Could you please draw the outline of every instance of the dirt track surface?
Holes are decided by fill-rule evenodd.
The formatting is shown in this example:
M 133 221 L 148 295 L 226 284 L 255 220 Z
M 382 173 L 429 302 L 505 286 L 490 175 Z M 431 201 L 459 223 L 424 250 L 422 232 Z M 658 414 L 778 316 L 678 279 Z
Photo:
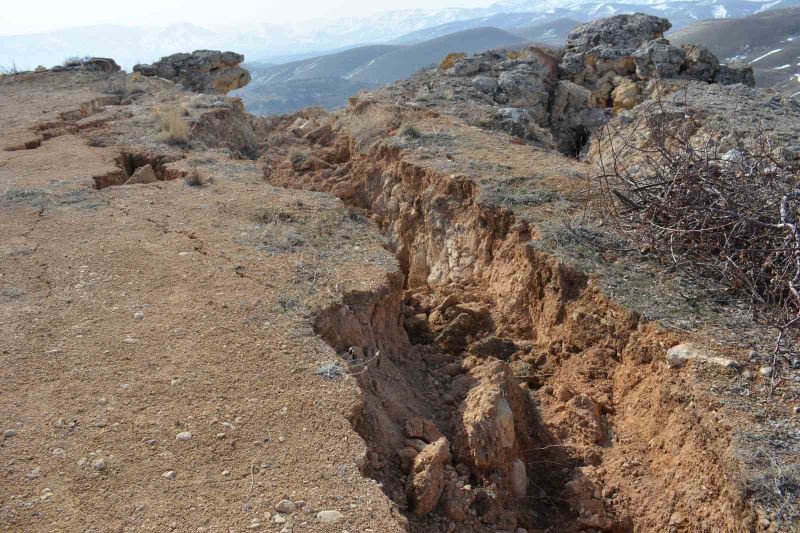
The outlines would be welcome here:
M 0 428 L 8 434 L 0 443 L 3 481 L 0 485 L 0 529 L 7 531 L 244 530 L 258 521 L 265 528 L 283 528 L 269 521 L 282 498 L 306 501 L 303 511 L 294 518 L 295 530 L 391 531 L 394 527 L 383 492 L 356 467 L 365 450 L 346 418 L 358 403 L 358 392 L 351 380 L 326 381 L 314 371 L 337 356 L 311 330 L 303 315 L 345 289 L 373 290 L 397 272 L 395 263 L 368 222 L 350 220 L 340 201 L 325 195 L 276 189 L 264 184 L 254 162 L 207 159 L 201 169 L 214 183 L 198 189 L 180 180 L 93 190 L 92 176 L 113 170 L 113 148 L 90 148 L 83 137 L 66 134 L 44 142 L 40 149 L 0 152 L 0 383 Z M 0 143 L 9 145 L 31 132 L 22 115 L 41 121 L 102 94 L 89 82 L 55 102 L 47 88 L 26 84 L 0 87 L 3 114 L 26 102 Z M 266 210 L 292 220 L 293 239 L 303 243 L 283 250 L 258 217 Z M 339 510 L 345 517 L 337 525 L 323 526 L 314 516 L 321 510 Z M 191 432 L 188 443 L 175 440 L 178 433 Z

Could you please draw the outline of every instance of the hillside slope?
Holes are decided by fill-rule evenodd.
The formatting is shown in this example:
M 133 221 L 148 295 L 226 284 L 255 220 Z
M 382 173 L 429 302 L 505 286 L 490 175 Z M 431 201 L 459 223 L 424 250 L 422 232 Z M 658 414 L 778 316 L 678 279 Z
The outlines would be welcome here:
M 796 95 L 800 89 L 800 6 L 777 10 L 771 10 L 741 19 L 719 20 L 705 20 L 670 35 L 670 39 L 677 43 L 699 43 L 706 46 L 717 55 L 729 61 L 735 60 L 753 64 L 758 85 L 765 87 L 775 87 L 785 94 Z
M 375 88 L 412 75 L 415 71 L 439 62 L 450 52 L 472 53 L 494 48 L 524 46 L 527 42 L 523 37 L 495 28 L 477 28 L 407 46 L 393 45 L 372 45 L 280 65 L 270 65 L 263 67 L 257 64 L 250 66 L 252 81 L 248 86 L 234 93 L 242 98 L 250 112 L 264 115 L 291 112 L 310 105 L 316 105 L 331 109 L 344 106 L 348 98 L 361 90 Z
M 494 48 L 522 46 L 528 42 L 524 38 L 496 28 L 486 27 L 472 29 L 447 35 L 398 49 L 380 56 L 352 76 L 352 80 L 378 84 L 383 84 L 406 78 L 422 67 L 436 64 L 449 53 L 454 52 L 474 53 Z

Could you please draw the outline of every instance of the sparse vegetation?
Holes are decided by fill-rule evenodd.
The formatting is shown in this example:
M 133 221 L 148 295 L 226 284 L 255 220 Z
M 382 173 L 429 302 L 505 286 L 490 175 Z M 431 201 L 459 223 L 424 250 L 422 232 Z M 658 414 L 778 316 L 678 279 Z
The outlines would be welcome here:
M 184 117 L 185 111 L 181 105 L 173 105 L 164 109 L 160 108 L 155 108 L 155 115 L 160 120 L 162 128 L 164 132 L 165 141 L 169 144 L 181 146 L 188 144 L 190 131 L 189 126 Z
M 8 67 L 0 65 L 0 75 L 12 75 L 17 74 L 20 72 L 18 69 L 14 60 L 12 60 L 10 66 Z
M 65 59 L 63 63 L 63 67 L 73 67 L 82 65 L 87 62 L 91 58 L 88 56 L 70 56 Z
M 117 95 L 124 99 L 130 95 L 130 91 L 128 85 L 127 75 L 123 74 L 110 77 L 108 80 L 103 92 L 107 94 Z
M 603 143 L 610 148 L 611 160 L 603 162 L 604 172 L 600 177 L 608 211 L 612 213 L 620 228 L 640 250 L 677 269 L 696 273 L 716 284 L 716 300 L 748 307 L 756 320 L 776 328 L 778 335 L 771 363 L 771 396 L 777 384 L 783 345 L 800 327 L 800 190 L 799 169 L 783 160 L 771 139 L 762 131 L 738 136 L 738 146 L 720 154 L 711 142 L 699 147 L 692 140 L 698 128 L 691 116 L 676 117 L 665 112 L 659 101 L 640 113 L 636 128 L 647 136 L 646 147 L 641 147 L 609 132 Z
M 345 369 L 337 363 L 330 363 L 322 365 L 316 369 L 315 373 L 325 379 L 334 380 L 345 373 Z
M 411 124 L 404 124 L 400 129 L 400 135 L 407 138 L 416 139 L 420 138 L 422 135 L 419 129 L 415 125 Z
M 439 65 L 440 70 L 446 70 L 452 68 L 458 60 L 463 59 L 467 55 L 464 53 L 450 53 L 443 59 Z
M 188 175 L 184 178 L 187 185 L 194 187 L 200 188 L 205 186 L 211 181 L 202 173 L 197 165 L 193 165 Z

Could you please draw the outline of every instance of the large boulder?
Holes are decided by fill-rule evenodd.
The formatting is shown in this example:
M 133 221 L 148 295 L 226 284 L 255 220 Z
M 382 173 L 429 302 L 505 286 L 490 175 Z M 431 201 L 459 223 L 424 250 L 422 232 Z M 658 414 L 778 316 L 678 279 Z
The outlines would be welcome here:
M 436 441 L 425 446 L 422 450 L 414 459 L 412 468 L 407 481 L 406 491 L 409 504 L 417 516 L 423 516 L 431 512 L 438 504 L 445 486 L 444 468 L 450 461 L 450 443 L 446 437 L 442 437 Z
M 195 92 L 215 94 L 226 94 L 230 91 L 243 87 L 249 83 L 251 79 L 249 72 L 239 66 L 244 60 L 243 54 L 206 50 L 199 50 L 191 53 L 181 53 L 170 55 L 150 65 L 135 65 L 133 70 L 145 76 L 156 76 L 174 81 Z
M 701 45 L 690 44 L 686 44 L 681 46 L 685 54 L 685 58 L 683 75 L 688 78 L 708 82 L 713 82 L 720 69 L 720 63 L 716 56 L 709 50 Z
M 729 85 L 742 84 L 749 87 L 755 87 L 755 79 L 753 69 L 750 65 L 735 63 L 734 64 L 722 65 L 714 78 L 714 82 L 723 85 Z
M 499 89 L 509 98 L 507 102 L 510 107 L 527 107 L 536 118 L 540 119 L 548 102 L 549 95 L 545 83 L 545 68 L 537 63 L 520 65 L 511 70 L 501 72 L 498 78 Z
M 620 15 L 579 25 L 572 30 L 568 36 L 564 55 L 560 64 L 561 70 L 569 77 L 576 79 L 580 82 L 585 78 L 591 78 L 611 70 L 619 74 L 630 74 L 634 67 L 631 56 L 642 44 L 660 38 L 672 25 L 667 19 L 639 13 L 631 15 Z
M 636 66 L 636 74 L 641 80 L 671 78 L 677 77 L 681 70 L 685 59 L 686 53 L 683 49 L 672 45 L 665 39 L 657 39 L 648 42 L 637 49 L 633 54 L 634 61 Z
M 527 476 L 523 454 L 530 446 L 528 439 L 531 416 L 525 396 L 514 377 L 511 368 L 506 362 L 494 359 L 470 368 L 468 379 L 473 384 L 460 407 L 455 430 L 453 449 L 458 459 L 467 465 L 477 480 L 483 483 L 494 483 L 497 487 L 496 499 L 500 503 L 509 498 L 523 498 L 527 485 Z

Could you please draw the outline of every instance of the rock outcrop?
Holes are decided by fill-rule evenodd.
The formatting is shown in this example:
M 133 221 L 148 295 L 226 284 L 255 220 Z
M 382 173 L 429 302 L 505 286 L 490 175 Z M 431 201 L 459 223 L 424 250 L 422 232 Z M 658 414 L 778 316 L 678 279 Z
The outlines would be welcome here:
M 616 112 L 631 109 L 648 97 L 659 83 L 666 80 L 680 80 L 731 85 L 735 84 L 754 85 L 752 68 L 741 65 L 723 65 L 707 48 L 697 45 L 674 46 L 662 36 L 672 26 L 667 19 L 644 14 L 633 14 L 601 19 L 577 26 L 569 35 L 565 49 L 560 52 L 534 47 L 511 51 L 489 51 L 470 56 L 460 54 L 449 57 L 437 69 L 420 73 L 410 80 L 384 89 L 396 101 L 410 101 L 412 106 L 441 109 L 476 126 L 503 131 L 532 144 L 574 155 L 582 151 L 588 138 Z
M 68 61 L 63 65 L 54 67 L 50 70 L 54 72 L 69 71 L 82 71 L 110 73 L 119 72 L 121 69 L 114 59 L 97 57 L 92 57 L 88 58 L 84 58 Z M 36 72 L 47 71 L 42 66 L 36 68 Z
M 251 81 L 250 73 L 239 65 L 244 61 L 244 55 L 233 52 L 225 52 L 206 50 L 198 50 L 191 53 L 181 53 L 170 55 L 150 65 L 141 64 L 134 66 L 133 70 L 145 76 L 156 76 L 170 80 L 182 85 L 187 89 L 195 92 L 217 94 L 226 94 L 231 91 L 243 87 Z

